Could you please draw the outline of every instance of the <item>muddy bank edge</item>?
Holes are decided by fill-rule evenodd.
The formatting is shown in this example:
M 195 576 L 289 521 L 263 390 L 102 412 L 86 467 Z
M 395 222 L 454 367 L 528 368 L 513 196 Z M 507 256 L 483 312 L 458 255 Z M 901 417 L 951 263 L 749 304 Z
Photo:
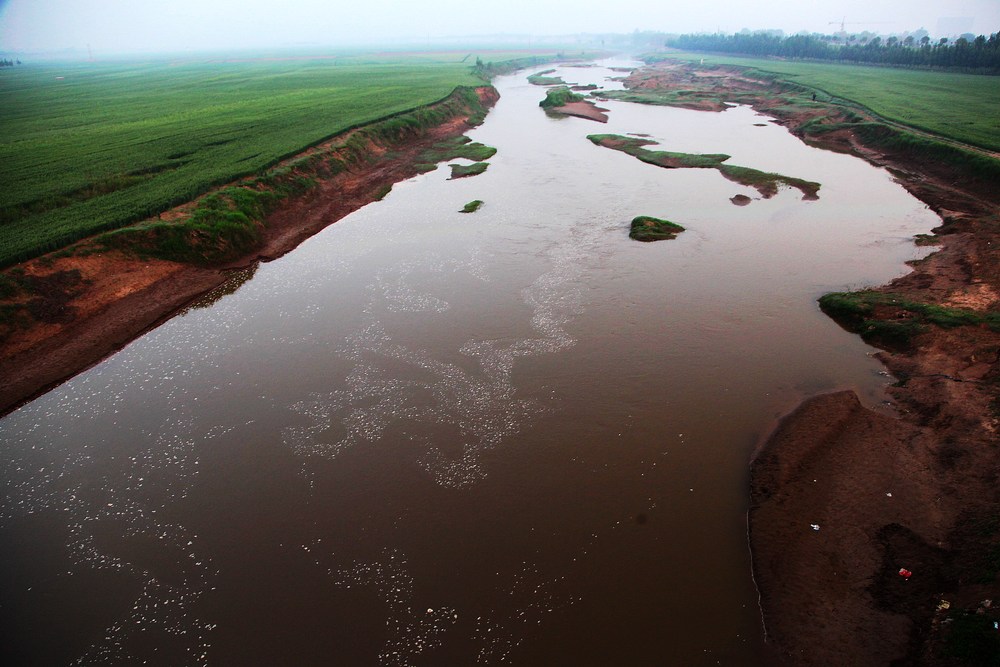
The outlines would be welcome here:
M 460 136 L 480 122 L 500 96 L 492 86 L 460 87 L 442 101 L 352 130 L 309 149 L 260 176 L 243 179 L 145 222 L 77 243 L 68 248 L 18 265 L 3 273 L 32 288 L 9 299 L 24 314 L 0 342 L 0 415 L 8 412 L 93 365 L 211 291 L 225 284 L 233 270 L 277 258 L 340 218 L 384 196 L 392 185 L 427 170 L 426 151 L 444 140 Z M 246 231 L 231 239 L 186 226 L 207 198 L 227 190 L 267 196 L 267 207 L 258 218 L 248 217 Z M 172 261 L 142 250 L 154 248 L 170 233 L 181 238 L 196 251 L 182 261 Z

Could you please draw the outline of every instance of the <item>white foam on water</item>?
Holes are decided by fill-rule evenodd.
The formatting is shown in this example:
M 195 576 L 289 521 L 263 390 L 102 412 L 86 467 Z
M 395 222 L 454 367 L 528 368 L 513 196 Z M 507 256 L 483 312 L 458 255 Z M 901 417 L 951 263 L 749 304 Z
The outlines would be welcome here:
M 0 512 L 0 526 L 31 514 L 47 514 L 64 520 L 69 538 L 66 549 L 74 568 L 65 574 L 70 576 L 92 570 L 112 571 L 140 583 L 141 591 L 131 604 L 74 663 L 79 664 L 137 664 L 154 656 L 149 652 L 150 640 L 157 632 L 181 639 L 187 647 L 185 664 L 204 664 L 212 625 L 193 615 L 190 609 L 209 588 L 216 572 L 211 560 L 198 551 L 197 537 L 184 527 L 160 518 L 159 513 L 186 497 L 199 472 L 194 438 L 187 434 L 193 425 L 189 422 L 168 423 L 159 434 L 143 433 L 136 440 L 137 446 L 125 455 L 109 455 L 99 443 L 76 444 L 68 434 L 51 442 L 11 451 L 4 477 L 7 483 Z M 111 525 L 125 538 L 155 538 L 166 552 L 176 554 L 177 561 L 166 578 L 120 556 L 105 551 L 96 535 Z
M 386 624 L 388 636 L 378 658 L 379 664 L 388 667 L 407 667 L 414 664 L 417 657 L 441 645 L 444 633 L 458 621 L 458 612 L 450 606 L 416 604 L 413 577 L 409 572 L 406 556 L 396 549 L 386 549 L 377 561 L 354 561 L 346 567 L 325 565 L 330 561 L 336 562 L 336 555 L 332 553 L 320 556 L 319 541 L 301 547 L 313 556 L 316 566 L 323 568 L 336 585 L 343 588 L 362 587 L 372 588 L 388 609 Z
M 605 225 L 578 225 L 572 234 L 561 235 L 543 254 L 550 267 L 519 293 L 521 301 L 531 310 L 530 328 L 536 336 L 505 341 L 485 339 L 466 340 L 456 352 L 477 361 L 476 372 L 440 358 L 444 353 L 409 346 L 406 341 L 390 335 L 379 320 L 379 314 L 404 312 L 431 318 L 451 308 L 446 300 L 412 288 L 418 274 L 446 274 L 453 280 L 468 276 L 489 284 L 487 249 L 473 245 L 466 259 L 445 258 L 432 251 L 378 270 L 368 288 L 371 298 L 364 310 L 369 320 L 336 351 L 340 357 L 354 365 L 342 387 L 326 392 L 314 392 L 306 399 L 291 403 L 290 409 L 309 420 L 309 425 L 288 427 L 282 432 L 286 443 L 298 456 L 332 458 L 351 446 L 379 441 L 390 427 L 401 426 L 413 444 L 424 450 L 418 464 L 441 486 L 456 488 L 467 487 L 486 476 L 481 455 L 524 429 L 544 408 L 538 401 L 519 398 L 511 376 L 517 360 L 558 353 L 577 342 L 566 328 L 584 306 L 584 273 L 610 229 Z M 459 430 L 461 442 L 444 447 L 432 437 L 422 435 L 422 425 L 448 425 Z M 462 452 L 456 456 L 445 455 L 445 450 Z M 428 380 L 400 379 L 428 376 Z

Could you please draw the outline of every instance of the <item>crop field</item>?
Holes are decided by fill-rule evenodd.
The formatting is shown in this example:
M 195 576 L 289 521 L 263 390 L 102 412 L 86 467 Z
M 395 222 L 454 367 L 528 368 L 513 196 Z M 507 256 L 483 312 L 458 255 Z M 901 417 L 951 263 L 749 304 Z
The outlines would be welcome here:
M 705 64 L 732 64 L 780 74 L 785 79 L 822 90 L 830 94 L 862 105 L 885 118 L 990 150 L 1000 152 L 1000 77 L 958 73 L 769 59 L 698 53 L 670 53 L 670 57 L 699 61 L 704 59 Z
M 442 53 L 438 54 L 348 56 L 317 58 L 231 59 L 25 65 L 0 71 L 0 266 L 6 266 L 96 232 L 119 227 L 190 200 L 217 185 L 251 174 L 344 130 L 445 98 L 456 86 L 482 84 L 470 71 L 476 54 Z

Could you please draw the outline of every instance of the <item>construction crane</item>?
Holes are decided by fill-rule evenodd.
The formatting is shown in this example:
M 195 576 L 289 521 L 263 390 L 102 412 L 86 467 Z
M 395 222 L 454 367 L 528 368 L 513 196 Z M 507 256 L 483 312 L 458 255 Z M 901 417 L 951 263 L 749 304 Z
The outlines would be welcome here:
M 846 16 L 839 22 L 834 21 L 827 24 L 832 25 L 839 25 L 841 34 L 845 32 L 845 25 L 875 25 L 888 23 L 890 22 L 846 22 Z

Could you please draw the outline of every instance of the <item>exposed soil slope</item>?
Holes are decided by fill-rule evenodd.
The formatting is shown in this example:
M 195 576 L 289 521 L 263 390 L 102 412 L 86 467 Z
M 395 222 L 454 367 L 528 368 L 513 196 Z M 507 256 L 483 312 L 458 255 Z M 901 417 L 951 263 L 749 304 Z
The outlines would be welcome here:
M 553 113 L 579 117 L 603 123 L 608 123 L 607 109 L 602 108 L 589 101 L 581 101 L 577 102 L 573 102 L 550 109 Z
M 316 180 L 316 186 L 301 195 L 291 198 L 266 218 L 262 241 L 253 251 L 224 266 L 202 267 L 156 259 L 141 259 L 130 253 L 108 249 L 91 239 L 67 250 L 32 260 L 3 273 L 9 280 L 26 288 L 4 301 L 20 308 L 19 321 L 5 323 L 0 351 L 0 414 L 9 410 L 90 366 L 214 288 L 226 282 L 229 270 L 278 257 L 335 221 L 384 195 L 387 187 L 420 173 L 426 150 L 446 138 L 460 136 L 470 128 L 470 119 L 480 110 L 456 108 L 452 100 L 452 115 L 436 126 L 415 131 L 397 141 L 369 140 L 363 159 L 339 159 L 347 168 L 331 174 L 322 167 L 307 174 Z M 301 164 L 301 158 L 321 153 L 324 158 L 338 158 L 349 132 L 288 161 Z M 481 105 L 491 107 L 499 97 L 494 88 L 486 86 L 476 90 Z M 162 214 L 160 220 L 182 219 L 191 208 L 190 204 Z

